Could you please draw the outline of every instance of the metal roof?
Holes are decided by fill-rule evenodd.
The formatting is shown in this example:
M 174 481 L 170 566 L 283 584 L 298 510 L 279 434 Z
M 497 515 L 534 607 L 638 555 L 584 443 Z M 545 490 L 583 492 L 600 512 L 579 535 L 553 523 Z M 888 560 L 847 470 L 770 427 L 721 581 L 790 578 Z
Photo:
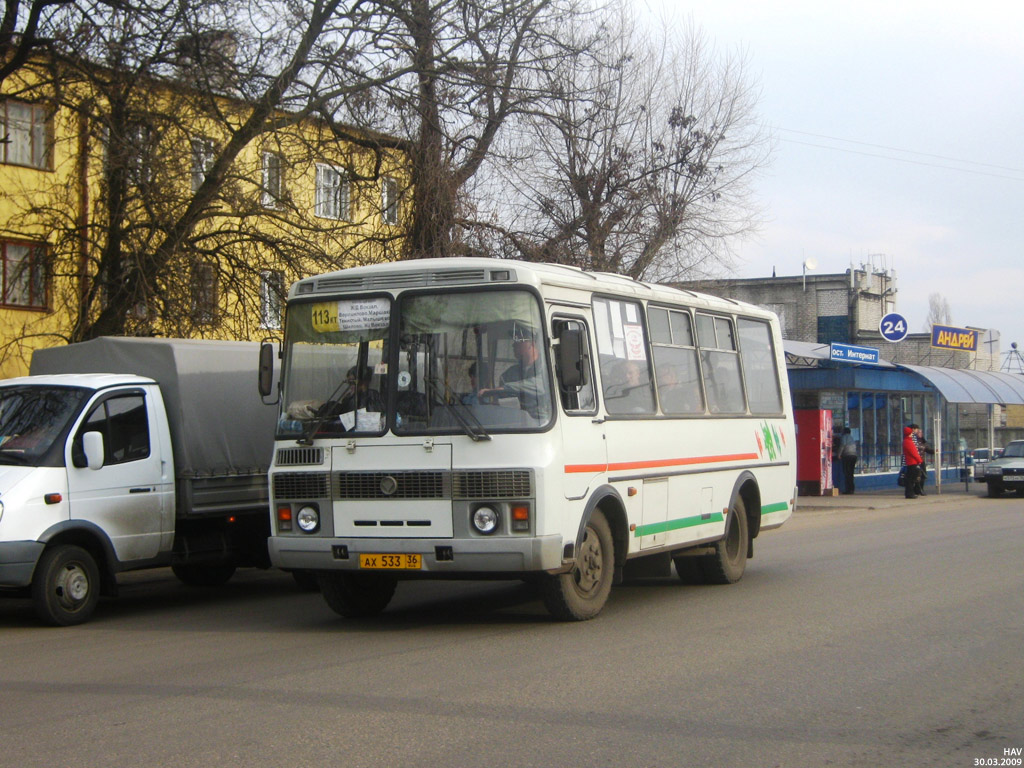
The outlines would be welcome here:
M 924 378 L 934 386 L 948 402 L 959 403 L 994 404 L 1011 405 L 1024 404 L 1024 376 L 1019 374 L 926 366 L 917 366 L 900 364 L 900 368 L 908 370 Z
M 896 364 L 880 359 L 878 363 L 862 365 L 882 369 L 908 371 L 932 385 L 949 403 L 960 403 L 1015 405 L 1024 404 L 1024 375 L 1004 372 L 997 372 L 902 364 Z M 795 341 L 787 339 L 783 341 L 787 365 L 796 368 L 814 368 L 826 361 L 834 362 L 836 367 L 859 365 L 843 361 L 831 361 L 829 345 L 825 344 Z

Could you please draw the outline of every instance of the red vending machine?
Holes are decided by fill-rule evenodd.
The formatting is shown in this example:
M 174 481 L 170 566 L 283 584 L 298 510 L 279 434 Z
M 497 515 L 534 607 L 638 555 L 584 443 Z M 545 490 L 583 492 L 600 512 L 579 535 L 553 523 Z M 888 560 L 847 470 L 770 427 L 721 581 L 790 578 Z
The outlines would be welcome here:
M 797 431 L 797 477 L 799 493 L 803 495 L 831 495 L 833 486 L 832 477 L 832 412 L 828 410 L 796 409 L 794 414 Z

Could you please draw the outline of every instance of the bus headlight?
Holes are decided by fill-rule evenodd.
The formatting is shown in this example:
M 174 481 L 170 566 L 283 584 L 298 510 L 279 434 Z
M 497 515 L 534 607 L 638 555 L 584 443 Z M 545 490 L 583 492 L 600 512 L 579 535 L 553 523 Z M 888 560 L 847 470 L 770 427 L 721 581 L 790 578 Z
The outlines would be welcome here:
M 306 533 L 312 533 L 318 530 L 320 523 L 318 510 L 312 506 L 304 506 L 296 513 L 296 523 L 301 530 Z
M 481 506 L 474 511 L 471 519 L 473 527 L 480 533 L 487 535 L 491 534 L 498 528 L 499 518 L 498 512 L 494 508 L 487 506 Z

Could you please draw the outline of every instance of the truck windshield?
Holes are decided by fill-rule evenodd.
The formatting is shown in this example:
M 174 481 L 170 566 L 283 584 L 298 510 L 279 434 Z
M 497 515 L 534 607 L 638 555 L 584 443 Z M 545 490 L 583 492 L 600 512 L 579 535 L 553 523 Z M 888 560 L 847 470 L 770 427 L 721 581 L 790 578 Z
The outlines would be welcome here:
M 35 465 L 40 463 L 53 447 L 56 440 L 62 436 L 91 390 L 69 387 L 14 386 L 0 388 L 0 464 L 18 464 Z
M 490 291 L 405 295 L 397 305 L 388 297 L 343 298 L 324 302 L 292 303 L 288 311 L 283 407 L 278 433 L 281 438 L 311 439 L 314 435 L 381 434 L 389 427 L 399 434 L 467 433 L 476 439 L 485 439 L 492 430 L 502 431 L 543 428 L 552 418 L 552 399 L 543 342 L 541 313 L 536 297 L 526 291 Z M 397 325 L 398 349 L 391 349 L 392 326 Z

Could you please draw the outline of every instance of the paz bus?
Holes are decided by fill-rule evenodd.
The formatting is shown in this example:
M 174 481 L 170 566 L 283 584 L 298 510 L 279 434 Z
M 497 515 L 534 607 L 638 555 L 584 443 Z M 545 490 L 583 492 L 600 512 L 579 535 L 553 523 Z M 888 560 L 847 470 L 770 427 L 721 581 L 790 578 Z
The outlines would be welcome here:
M 407 261 L 353 268 L 299 280 L 289 291 L 283 344 L 261 348 L 260 388 L 265 397 L 275 395 L 275 353 L 283 360 L 276 392 L 281 403 L 271 475 L 271 560 L 276 566 L 317 580 L 327 604 L 341 616 L 371 616 L 385 609 L 400 581 L 413 578 L 508 578 L 537 582 L 547 610 L 562 620 L 586 620 L 601 613 L 613 585 L 632 573 L 678 575 L 686 582 L 734 583 L 741 578 L 761 532 L 781 526 L 796 508 L 795 433 L 778 320 L 773 313 L 752 305 L 566 266 L 469 257 Z

